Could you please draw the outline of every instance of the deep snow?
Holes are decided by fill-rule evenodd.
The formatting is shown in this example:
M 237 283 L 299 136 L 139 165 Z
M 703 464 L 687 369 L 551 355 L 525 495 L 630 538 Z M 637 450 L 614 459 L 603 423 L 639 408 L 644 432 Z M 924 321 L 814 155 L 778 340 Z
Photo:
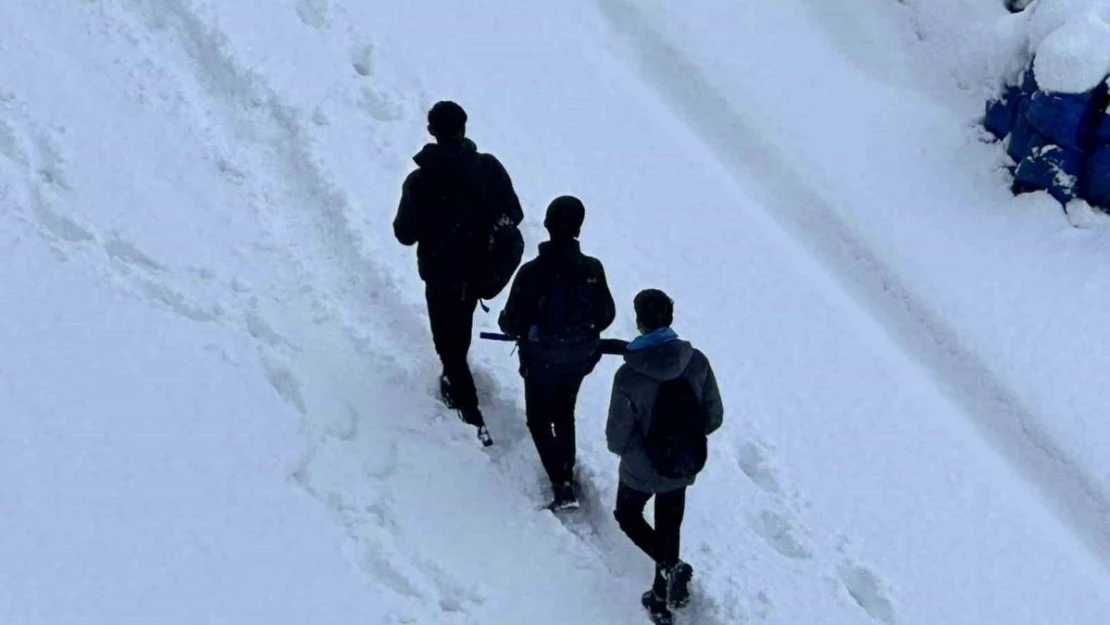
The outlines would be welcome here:
M 965 0 L 900 4 L 852 0 L 836 11 L 801 0 L 729 7 L 711 1 L 413 2 L 87 2 L 49 11 L 30 0 L 0 4 L 0 285 L 0 406 L 7 426 L 0 435 L 0 622 L 642 623 L 637 600 L 651 569 L 610 520 L 617 465 L 601 441 L 613 362 L 606 360 L 586 383 L 579 404 L 580 467 L 587 507 L 564 524 L 537 508 L 544 494 L 541 471 L 522 421 L 522 391 L 508 347 L 477 343 L 471 356 L 497 446 L 487 450 L 431 397 L 436 371 L 412 252 L 393 242 L 389 222 L 430 102 L 450 96 L 468 107 L 472 138 L 504 160 L 525 203 L 530 251 L 542 237 L 542 209 L 556 194 L 575 193 L 589 208 L 582 246 L 603 260 L 621 312 L 612 335 L 631 336 L 630 297 L 643 286 L 661 286 L 677 299 L 677 330 L 708 351 L 722 383 L 727 424 L 712 442 L 711 464 L 690 494 L 683 550 L 697 570 L 697 598 L 685 623 L 1023 623 L 1108 621 L 1105 429 L 1100 419 L 1105 232 L 1073 230 L 1045 196 L 1011 200 L 997 171 L 1002 148 L 977 142 L 972 117 L 1014 62 L 987 44 L 1012 45 L 1018 17 Z

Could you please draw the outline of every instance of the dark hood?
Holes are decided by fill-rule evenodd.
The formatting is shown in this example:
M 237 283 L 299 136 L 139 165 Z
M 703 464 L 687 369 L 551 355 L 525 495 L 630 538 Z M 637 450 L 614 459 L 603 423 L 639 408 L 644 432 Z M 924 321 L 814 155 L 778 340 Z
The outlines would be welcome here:
M 426 144 L 412 159 L 421 169 L 435 171 L 455 169 L 473 162 L 477 156 L 477 148 L 475 143 L 469 139 L 464 139 L 459 143 L 446 144 L 434 143 Z
M 675 339 L 652 347 L 627 353 L 624 357 L 625 362 L 633 369 L 655 380 L 662 381 L 676 378 L 684 373 L 693 355 L 693 347 L 689 342 L 679 339 Z

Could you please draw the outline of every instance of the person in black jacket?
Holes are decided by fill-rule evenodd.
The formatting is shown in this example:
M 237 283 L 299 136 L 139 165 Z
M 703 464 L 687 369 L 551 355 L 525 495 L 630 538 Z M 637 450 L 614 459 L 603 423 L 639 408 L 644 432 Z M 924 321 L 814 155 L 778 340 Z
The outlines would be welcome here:
M 478 436 L 486 446 L 492 443 L 481 412 L 473 378 L 467 360 L 473 326 L 473 313 L 480 297 L 480 282 L 489 251 L 492 229 L 499 224 L 518 225 L 524 217 L 509 175 L 495 156 L 478 152 L 475 144 L 465 136 L 467 114 L 455 102 L 443 101 L 434 105 L 428 113 L 428 130 L 437 143 L 426 145 L 413 159 L 418 167 L 404 181 L 401 200 L 393 226 L 396 239 L 405 246 L 417 245 L 419 275 L 425 283 L 425 293 L 434 345 L 443 365 L 440 388 L 444 403 L 459 411 L 461 420 L 478 428 Z
M 600 333 L 611 325 L 615 317 L 615 307 L 601 262 L 582 253 L 577 239 L 585 217 L 585 209 L 581 201 L 571 196 L 561 196 L 550 204 L 544 222 L 551 239 L 540 245 L 538 257 L 522 266 L 513 283 L 508 300 L 499 320 L 501 331 L 519 342 L 521 374 L 524 378 L 527 422 L 542 463 L 551 481 L 554 497 L 550 507 L 554 510 L 574 509 L 578 506 L 573 477 L 576 451 L 574 415 L 577 396 L 583 380 L 600 360 Z

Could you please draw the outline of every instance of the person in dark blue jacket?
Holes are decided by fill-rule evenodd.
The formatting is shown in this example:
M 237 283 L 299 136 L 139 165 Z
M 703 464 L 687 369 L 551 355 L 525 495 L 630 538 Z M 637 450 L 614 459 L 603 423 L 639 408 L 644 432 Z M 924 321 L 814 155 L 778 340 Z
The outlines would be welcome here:
M 550 507 L 553 511 L 578 508 L 573 475 L 576 453 L 575 428 L 575 409 L 578 392 L 584 379 L 594 368 L 601 357 L 600 335 L 615 320 L 615 305 L 600 261 L 581 252 L 578 238 L 585 216 L 585 209 L 581 201 L 571 196 L 561 196 L 550 204 L 544 222 L 551 239 L 539 245 L 539 257 L 522 265 L 513 283 L 508 300 L 499 320 L 501 331 L 519 342 L 520 371 L 525 383 L 527 423 L 542 463 L 551 481 L 554 497 Z

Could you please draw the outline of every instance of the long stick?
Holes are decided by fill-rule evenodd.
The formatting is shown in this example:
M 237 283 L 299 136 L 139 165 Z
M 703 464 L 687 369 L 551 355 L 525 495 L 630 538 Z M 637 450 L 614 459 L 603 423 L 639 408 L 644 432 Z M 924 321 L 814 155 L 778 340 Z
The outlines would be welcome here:
M 624 355 L 627 351 L 627 340 L 611 339 L 600 339 L 599 352 L 608 355 Z M 516 342 L 516 340 L 502 333 L 486 332 L 479 332 L 480 339 L 503 342 Z

